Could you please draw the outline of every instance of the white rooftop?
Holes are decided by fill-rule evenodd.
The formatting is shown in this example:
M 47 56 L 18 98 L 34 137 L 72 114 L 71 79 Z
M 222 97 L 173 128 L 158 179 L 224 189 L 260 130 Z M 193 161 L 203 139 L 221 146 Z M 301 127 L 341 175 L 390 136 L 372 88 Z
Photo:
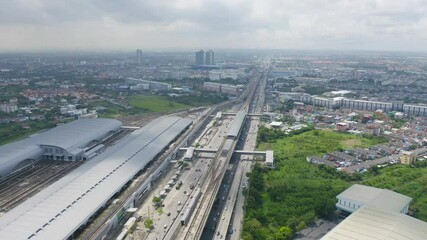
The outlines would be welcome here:
M 266 163 L 274 163 L 274 159 L 273 152 L 272 150 L 267 150 L 266 153 L 266 157 L 265 159 Z
M 154 120 L 142 128 L 136 131 L 106 151 L 76 169 L 5 214 L 0 219 L 0 239 L 66 239 L 84 223 L 134 176 L 139 170 L 143 168 L 184 129 L 191 124 L 191 120 L 174 117 L 167 117 Z
M 325 235 L 321 240 L 423 240 L 427 239 L 427 223 L 404 214 L 386 211 L 373 207 L 365 206 L 353 213 L 337 226 Z
M 412 198 L 392 191 L 387 189 L 381 189 L 364 185 L 354 184 L 349 188 L 344 191 L 337 196 L 338 199 L 343 198 L 350 200 L 359 202 L 363 205 L 367 205 L 385 210 L 397 212 L 401 212 L 412 200 Z

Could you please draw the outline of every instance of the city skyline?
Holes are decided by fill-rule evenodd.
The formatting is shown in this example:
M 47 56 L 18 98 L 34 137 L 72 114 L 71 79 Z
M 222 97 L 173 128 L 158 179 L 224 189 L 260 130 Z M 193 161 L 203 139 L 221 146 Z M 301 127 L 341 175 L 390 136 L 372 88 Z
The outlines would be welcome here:
M 64 2 L 52 1 L 10 1 L 7 5 L 8 11 L 2 11 L 0 15 L 0 52 L 50 51 L 61 50 L 103 51 L 107 50 L 120 51 L 139 48 L 146 50 L 155 49 L 202 49 L 208 47 L 216 49 L 279 49 L 302 50 L 357 50 L 380 51 L 426 51 L 427 30 L 427 3 L 420 0 L 400 1 L 368 0 L 353 2 L 343 0 L 327 1 L 258 1 L 254 0 L 246 1 L 239 0 L 231 1 L 203 1 L 199 0 L 185 1 L 148 1 L 133 1 L 125 5 L 113 2 L 83 1 Z

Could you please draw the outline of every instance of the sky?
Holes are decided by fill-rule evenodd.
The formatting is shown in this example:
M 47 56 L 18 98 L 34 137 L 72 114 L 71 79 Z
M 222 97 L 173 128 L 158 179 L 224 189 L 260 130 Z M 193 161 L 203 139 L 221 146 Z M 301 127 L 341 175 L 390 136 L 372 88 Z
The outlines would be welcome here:
M 116 0 L 0 0 L 0 51 L 7 52 L 66 50 L 114 50 L 125 51 L 139 48 L 144 50 L 155 49 L 248 49 L 342 50 L 405 51 L 427 51 L 427 0 L 128 0 L 124 1 Z

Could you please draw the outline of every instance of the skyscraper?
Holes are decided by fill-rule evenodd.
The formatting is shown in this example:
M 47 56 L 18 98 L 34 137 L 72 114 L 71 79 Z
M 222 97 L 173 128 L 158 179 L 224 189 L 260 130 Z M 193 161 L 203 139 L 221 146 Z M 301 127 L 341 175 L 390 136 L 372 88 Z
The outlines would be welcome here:
M 137 64 L 142 64 L 142 50 L 138 49 L 136 51 L 136 56 Z
M 206 52 L 206 56 L 205 63 L 207 65 L 215 65 L 214 56 L 214 51 L 210 49 Z
M 195 53 L 195 65 L 205 65 L 205 52 L 202 50 L 201 50 Z

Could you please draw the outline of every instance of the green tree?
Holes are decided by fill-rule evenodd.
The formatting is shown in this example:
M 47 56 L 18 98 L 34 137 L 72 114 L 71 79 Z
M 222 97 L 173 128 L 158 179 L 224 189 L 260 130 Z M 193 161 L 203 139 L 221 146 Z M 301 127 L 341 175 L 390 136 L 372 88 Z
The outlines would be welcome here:
M 287 239 L 291 239 L 293 236 L 293 232 L 291 228 L 287 226 L 284 226 L 280 228 L 279 232 L 282 237 L 287 240 Z
M 152 219 L 149 218 L 144 221 L 144 226 L 149 229 L 153 229 L 154 227 L 153 225 L 154 223 Z
M 153 203 L 157 204 L 161 202 L 161 198 L 160 197 L 154 196 L 152 200 Z

